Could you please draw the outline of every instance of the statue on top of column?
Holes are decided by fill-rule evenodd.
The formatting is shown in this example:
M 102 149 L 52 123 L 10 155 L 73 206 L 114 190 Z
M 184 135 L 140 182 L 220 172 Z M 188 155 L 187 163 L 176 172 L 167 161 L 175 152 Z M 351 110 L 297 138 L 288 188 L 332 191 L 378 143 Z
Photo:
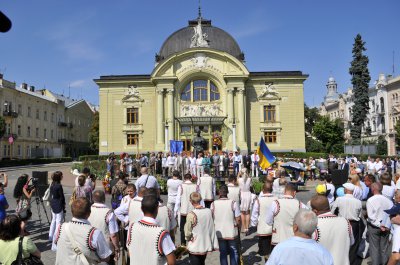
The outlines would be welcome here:
M 200 15 L 199 17 L 197 26 L 193 28 L 194 30 L 194 34 L 191 39 L 191 41 L 190 48 L 197 47 L 209 47 L 209 44 L 207 40 L 207 34 L 202 32 L 201 17 Z

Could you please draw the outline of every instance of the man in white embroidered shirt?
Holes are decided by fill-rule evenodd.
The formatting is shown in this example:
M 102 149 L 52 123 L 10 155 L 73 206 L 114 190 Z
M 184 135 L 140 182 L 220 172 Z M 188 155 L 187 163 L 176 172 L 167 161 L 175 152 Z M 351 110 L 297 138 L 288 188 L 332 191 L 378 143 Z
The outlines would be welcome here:
M 71 222 L 61 224 L 58 228 L 55 236 L 53 240 L 52 250 L 57 252 L 55 264 L 58 265 L 70 265 L 75 264 L 79 265 L 87 263 L 92 264 L 96 264 L 102 261 L 108 262 L 109 258 L 112 253 L 108 243 L 105 239 L 103 233 L 99 230 L 91 226 L 87 219 L 88 219 L 91 213 L 90 202 L 85 198 L 82 197 L 77 199 L 72 203 L 71 208 L 72 215 L 73 217 Z
M 317 218 L 315 213 L 301 208 L 294 217 L 293 228 L 294 237 L 289 238 L 276 246 L 270 256 L 266 264 L 266 265 L 297 264 L 312 265 L 310 264 L 327 265 L 333 265 L 333 259 L 330 253 L 321 245 L 311 238 L 311 236 L 317 226 Z
M 131 265 L 154 264 L 162 264 L 175 265 L 176 261 L 174 252 L 175 247 L 168 232 L 161 227 L 157 225 L 156 216 L 157 218 L 159 203 L 156 196 L 149 195 L 143 197 L 141 209 L 144 215 L 143 219 L 138 222 L 130 224 L 128 235 L 127 245 L 129 252 Z
M 386 197 L 381 194 L 382 190 L 382 183 L 373 183 L 370 187 L 373 196 L 368 199 L 366 205 L 368 218 L 367 219 L 367 232 L 369 239 L 369 251 L 372 262 L 372 265 L 387 264 L 388 258 L 389 238 L 390 232 L 382 223 L 387 214 L 383 211 L 389 209 L 393 206 L 393 202 Z
M 303 208 L 307 208 L 306 206 L 295 198 L 296 192 L 296 187 L 291 183 L 286 184 L 284 194 L 282 198 L 274 201 L 271 205 L 266 214 L 266 223 L 273 227 L 272 232 L 272 237 L 271 244 L 275 245 L 293 236 L 293 220 L 295 216 L 299 209 Z

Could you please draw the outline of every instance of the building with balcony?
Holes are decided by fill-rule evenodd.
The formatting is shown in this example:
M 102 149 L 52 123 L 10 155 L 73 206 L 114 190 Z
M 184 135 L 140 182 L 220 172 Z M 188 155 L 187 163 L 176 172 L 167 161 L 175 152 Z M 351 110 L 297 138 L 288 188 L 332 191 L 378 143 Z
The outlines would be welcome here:
M 246 67 L 243 52 L 234 38 L 223 30 L 212 25 L 210 20 L 205 20 L 200 15 L 197 19 L 189 21 L 188 25 L 176 31 L 165 40 L 155 58 L 156 65 L 149 75 L 116 75 L 102 76 L 94 80 L 99 87 L 100 109 L 100 154 L 129 152 L 168 151 L 170 140 L 183 141 L 184 151 L 192 151 L 191 142 L 197 131 L 201 130 L 203 137 L 208 141 L 207 150 L 238 150 L 245 152 L 256 149 L 261 136 L 272 151 L 305 151 L 304 108 L 303 82 L 309 77 L 300 71 L 251 72 Z
M 375 140 L 380 136 L 384 136 L 388 143 L 388 154 L 392 155 L 396 154 L 394 138 L 394 125 L 400 117 L 400 101 L 398 98 L 400 95 L 400 77 L 393 78 L 392 76 L 388 75 L 380 74 L 373 86 L 369 88 L 369 110 L 363 129 L 363 140 Z M 332 93 L 328 87 L 327 95 L 324 101 L 320 106 L 320 115 L 327 115 L 332 119 L 338 118 L 343 122 L 345 130 L 345 139 L 350 140 L 350 129 L 352 117 L 352 108 L 354 104 L 354 96 L 352 88 L 349 88 L 346 93 L 339 94 L 337 99 L 333 100 L 327 100 Z
M 88 140 L 88 136 L 94 113 L 93 108 L 84 100 L 74 100 L 54 93 L 46 89 L 36 90 L 34 86 L 29 86 L 24 83 L 18 86 L 13 82 L 6 81 L 0 73 L 0 102 L 2 109 L 1 114 L 5 120 L 6 124 L 6 131 L 4 136 L 0 140 L 0 159 L 7 158 L 16 158 L 20 159 L 42 157 L 53 157 L 70 156 L 75 157 L 89 152 Z

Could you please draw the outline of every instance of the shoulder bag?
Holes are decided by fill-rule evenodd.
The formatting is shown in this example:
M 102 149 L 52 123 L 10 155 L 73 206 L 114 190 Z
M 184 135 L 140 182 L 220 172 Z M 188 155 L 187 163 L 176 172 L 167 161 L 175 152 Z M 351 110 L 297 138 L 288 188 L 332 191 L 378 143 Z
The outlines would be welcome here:
M 13 265 L 43 265 L 43 262 L 37 257 L 31 254 L 28 258 L 23 259 L 22 257 L 23 247 L 22 248 L 23 241 L 23 237 L 22 235 L 19 239 L 17 259 L 10 264 Z
M 73 235 L 72 234 L 70 230 L 69 223 L 68 223 L 64 225 L 66 233 L 72 245 L 73 249 L 74 252 L 80 257 L 82 264 L 87 265 L 89 265 L 89 263 L 87 260 L 87 259 L 83 253 L 77 245 Z

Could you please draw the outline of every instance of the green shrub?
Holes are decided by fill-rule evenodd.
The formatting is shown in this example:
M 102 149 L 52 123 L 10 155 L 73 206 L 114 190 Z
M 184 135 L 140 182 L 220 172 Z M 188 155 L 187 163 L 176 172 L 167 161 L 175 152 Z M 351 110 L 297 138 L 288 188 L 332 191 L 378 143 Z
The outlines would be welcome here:
M 84 160 L 86 161 L 75 163 L 73 164 L 71 168 L 72 170 L 76 169 L 80 172 L 82 172 L 83 168 L 85 167 L 89 168 L 91 173 L 96 175 L 97 179 L 102 180 L 103 180 L 107 172 L 106 163 L 105 161 L 95 160 Z
M 25 159 L 5 160 L 0 161 L 0 167 L 20 166 L 33 165 L 47 164 L 52 163 L 56 163 L 71 162 L 73 158 L 69 157 L 63 157 L 59 158 L 41 158 Z
M 252 183 L 253 192 L 258 195 L 262 190 L 263 188 L 264 183 L 258 180 L 253 180 Z

